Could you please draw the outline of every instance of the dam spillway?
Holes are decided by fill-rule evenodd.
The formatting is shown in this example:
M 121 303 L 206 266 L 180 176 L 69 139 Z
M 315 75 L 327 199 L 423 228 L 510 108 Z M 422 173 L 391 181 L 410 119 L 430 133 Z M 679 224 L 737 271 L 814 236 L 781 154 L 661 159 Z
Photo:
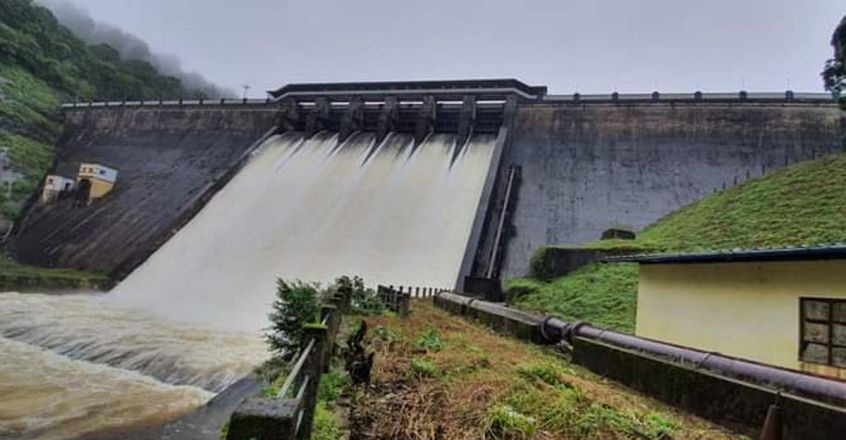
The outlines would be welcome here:
M 174 311 L 179 319 L 195 319 L 239 330 L 260 330 L 272 298 L 276 277 L 326 283 L 343 274 L 362 276 L 370 284 L 452 286 L 458 274 L 488 168 L 495 138 L 491 135 L 474 135 L 463 145 L 457 143 L 454 135 L 436 133 L 417 145 L 411 137 L 393 132 L 379 143 L 371 133 L 357 133 L 341 143 L 337 134 L 325 133 L 309 137 L 295 131 L 268 139 L 233 180 L 221 190 L 195 218 L 114 290 L 122 300 L 168 313 Z

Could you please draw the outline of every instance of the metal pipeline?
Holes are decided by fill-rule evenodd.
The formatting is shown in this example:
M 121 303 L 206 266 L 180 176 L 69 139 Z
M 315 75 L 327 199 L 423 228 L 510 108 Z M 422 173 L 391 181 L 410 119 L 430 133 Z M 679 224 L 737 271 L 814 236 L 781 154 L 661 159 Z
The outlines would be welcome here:
M 846 405 L 846 382 L 801 373 L 794 371 L 727 356 L 717 353 L 697 350 L 594 327 L 584 323 L 568 323 L 553 317 L 545 319 L 538 317 L 541 332 L 548 341 L 553 342 L 565 339 L 572 343 L 576 337 L 600 342 L 624 349 L 635 351 L 659 358 L 691 368 L 708 371 L 722 376 L 749 382 L 762 386 L 774 388 L 776 392 L 783 391 L 841 406 Z
M 833 404 L 841 407 L 846 406 L 846 382 L 815 376 L 747 360 L 735 358 L 712 352 L 703 351 L 594 327 L 584 322 L 569 323 L 551 316 L 546 318 L 530 313 L 514 309 L 499 303 L 492 303 L 448 292 L 442 292 L 437 295 L 437 300 L 444 300 L 462 305 L 469 308 L 508 318 L 536 324 L 544 340 L 551 343 L 556 343 L 565 340 L 572 345 L 574 339 L 579 338 L 596 341 L 626 350 L 634 351 L 685 367 L 709 372 L 725 377 L 750 383 L 767 388 L 772 388 L 775 393 L 784 392 Z

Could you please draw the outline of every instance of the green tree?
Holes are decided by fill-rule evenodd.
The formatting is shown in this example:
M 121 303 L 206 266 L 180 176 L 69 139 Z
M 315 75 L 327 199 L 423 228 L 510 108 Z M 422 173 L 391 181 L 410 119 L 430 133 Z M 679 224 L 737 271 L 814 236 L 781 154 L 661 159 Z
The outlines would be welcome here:
M 839 101 L 842 108 L 846 109 L 846 96 L 842 95 L 846 87 L 846 16 L 844 16 L 832 35 L 831 44 L 833 48 L 833 57 L 827 61 L 822 75 L 826 89 L 832 92 Z
M 277 283 L 276 299 L 273 304 L 273 311 L 268 315 L 272 325 L 265 331 L 265 339 L 273 353 L 284 359 L 290 359 L 296 354 L 304 339 L 304 324 L 315 322 L 318 318 L 320 304 L 319 285 L 311 283 L 305 283 L 298 280 L 290 282 L 278 278 Z
M 383 312 L 385 307 L 380 300 L 376 292 L 372 289 L 366 287 L 363 278 L 356 276 L 350 277 L 345 275 L 336 279 L 333 288 L 337 290 L 343 287 L 351 290 L 351 299 L 352 307 L 356 312 L 370 314 L 379 314 Z

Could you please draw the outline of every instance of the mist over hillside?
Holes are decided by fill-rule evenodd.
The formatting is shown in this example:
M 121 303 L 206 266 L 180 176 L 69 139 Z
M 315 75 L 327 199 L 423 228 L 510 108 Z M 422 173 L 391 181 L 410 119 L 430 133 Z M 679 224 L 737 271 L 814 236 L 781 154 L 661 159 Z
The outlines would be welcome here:
M 67 0 L 36 0 L 37 3 L 51 10 L 61 24 L 71 30 L 75 36 L 92 45 L 107 44 L 116 50 L 122 60 L 138 60 L 148 62 L 163 74 L 178 78 L 186 89 L 198 90 L 210 97 L 232 97 L 236 95 L 235 91 L 214 84 L 198 73 L 184 70 L 178 57 L 174 55 L 153 52 L 147 43 L 137 36 L 126 32 L 111 24 L 95 20 L 90 15 L 88 11 Z

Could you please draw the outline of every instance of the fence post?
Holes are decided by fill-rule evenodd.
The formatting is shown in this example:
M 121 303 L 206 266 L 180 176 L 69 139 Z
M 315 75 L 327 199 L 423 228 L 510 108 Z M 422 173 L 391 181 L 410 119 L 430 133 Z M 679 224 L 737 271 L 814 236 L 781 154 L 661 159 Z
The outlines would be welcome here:
M 328 316 L 327 322 L 326 324 L 327 336 L 322 352 L 323 373 L 328 373 L 330 366 L 330 361 L 332 357 L 334 349 L 334 342 L 340 322 L 340 315 L 337 305 L 330 303 L 331 304 L 326 304 L 321 307 L 321 316 Z
M 343 287 L 338 290 L 341 295 L 340 309 L 342 314 L 349 313 L 351 306 L 351 301 L 352 289 L 349 287 Z
M 306 362 L 303 366 L 304 372 L 304 377 L 308 377 L 308 382 L 303 397 L 303 413 L 301 425 L 297 433 L 297 438 L 305 440 L 310 439 L 313 425 L 316 403 L 317 405 L 317 393 L 321 376 L 324 369 L 324 349 L 327 344 L 328 330 L 326 326 L 316 324 L 308 325 L 304 328 L 307 341 L 314 337 L 315 343 L 314 348 Z
M 243 440 L 272 438 L 279 440 L 294 440 L 296 432 L 298 401 L 294 399 L 279 399 L 260 396 L 252 396 L 244 400 L 233 413 L 230 419 L 226 440 Z
M 400 296 L 398 307 L 398 311 L 401 316 L 407 316 L 410 311 L 410 302 L 411 296 L 410 292 Z

